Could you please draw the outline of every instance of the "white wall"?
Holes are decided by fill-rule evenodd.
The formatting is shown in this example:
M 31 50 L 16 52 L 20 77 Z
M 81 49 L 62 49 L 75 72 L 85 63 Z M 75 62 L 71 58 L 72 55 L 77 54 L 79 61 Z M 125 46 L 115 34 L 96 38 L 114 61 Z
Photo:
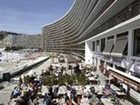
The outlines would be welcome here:
M 130 94 L 132 97 L 140 102 L 140 94 L 132 89 L 130 89 Z
M 2 52 L 2 56 L 0 57 L 1 61 L 10 61 L 14 62 L 19 61 L 19 60 L 24 58 L 25 56 L 25 54 L 20 54 L 16 52 Z
M 92 57 L 96 56 L 96 54 L 94 55 L 92 55 L 92 49 L 91 51 L 92 46 L 92 42 L 93 40 L 97 41 L 95 40 L 101 40 L 99 39 L 105 38 L 110 36 L 119 34 L 127 31 L 129 32 L 128 39 L 128 55 L 127 57 L 131 60 L 133 49 L 132 51 L 133 45 L 133 37 L 132 39 L 133 34 L 133 30 L 137 28 L 140 28 L 140 15 L 139 15 L 131 19 L 129 19 L 129 20 L 115 26 L 99 34 L 92 37 L 85 41 L 85 63 L 90 64 L 88 63 L 92 64 Z M 96 49 L 96 46 L 95 47 Z
M 86 41 L 85 44 L 85 64 L 93 64 L 93 61 L 92 56 L 93 58 L 92 49 L 92 41 Z
M 92 45 L 92 40 L 99 40 L 103 38 L 105 38 L 109 36 L 116 35 L 120 33 L 127 32 L 125 31 L 129 32 L 128 37 L 128 55 L 126 56 L 127 58 L 127 62 L 125 63 L 129 63 L 127 64 L 131 63 L 132 58 L 133 59 L 138 60 L 140 60 L 140 57 L 133 56 L 133 44 L 134 38 L 133 40 L 134 32 L 133 34 L 134 29 L 140 28 L 140 15 L 137 16 L 116 26 L 111 28 L 112 29 L 109 29 L 87 40 L 86 39 L 85 52 L 85 63 L 87 64 L 91 64 L 92 62 L 92 57 L 94 57 L 95 56 L 96 58 L 96 53 L 95 55 L 93 54 L 92 56 L 92 49 L 91 51 Z M 130 95 L 134 97 L 136 100 L 140 101 L 140 94 L 132 89 L 130 89 Z M 126 90 L 127 88 L 127 87 L 124 83 L 123 86 Z M 133 67 L 134 69 L 133 65 L 130 69 L 132 71 L 134 71 Z M 96 64 L 96 59 L 95 62 Z

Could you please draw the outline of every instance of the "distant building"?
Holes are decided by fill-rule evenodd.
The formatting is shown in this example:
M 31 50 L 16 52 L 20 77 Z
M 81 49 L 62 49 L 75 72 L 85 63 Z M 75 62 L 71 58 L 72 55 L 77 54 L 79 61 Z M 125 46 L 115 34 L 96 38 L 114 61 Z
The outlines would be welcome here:
M 16 47 L 32 48 L 38 48 L 43 49 L 43 36 L 41 34 L 31 35 L 21 34 L 9 32 L 1 31 L 0 34 L 0 48 L 7 47 L 15 46 Z
M 40 34 L 36 34 L 38 35 L 22 35 L 16 36 L 16 39 L 14 45 L 18 47 L 32 48 L 39 48 L 43 49 L 43 36 Z
M 0 31 L 0 48 L 6 47 L 9 46 L 13 46 L 14 44 L 14 42 L 16 35 L 21 35 L 16 33 L 4 31 Z

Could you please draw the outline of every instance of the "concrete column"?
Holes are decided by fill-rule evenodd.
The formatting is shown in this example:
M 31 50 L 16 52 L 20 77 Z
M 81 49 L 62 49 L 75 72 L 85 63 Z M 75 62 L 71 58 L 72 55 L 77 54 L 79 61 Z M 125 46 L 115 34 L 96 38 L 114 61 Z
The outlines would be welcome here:
M 113 64 L 113 68 L 115 69 L 115 64 Z
M 99 50 L 101 53 L 101 40 L 99 40 Z
M 85 44 L 85 63 L 88 64 L 93 64 L 93 59 L 92 46 L 92 41 L 86 41 Z
M 99 40 L 99 47 L 98 52 L 101 52 L 101 40 Z M 100 61 L 97 57 L 97 64 L 100 64 Z
M 134 40 L 134 36 L 133 38 L 134 34 L 133 30 L 129 30 L 128 37 L 128 56 L 130 59 L 133 54 L 133 47 L 134 43 L 133 45 Z
M 107 37 L 105 37 L 105 47 L 107 44 Z
M 96 50 L 94 51 L 98 52 L 99 48 L 98 44 L 98 40 L 95 41 L 95 46 Z
M 117 39 L 117 35 L 114 35 L 114 44 L 115 44 Z

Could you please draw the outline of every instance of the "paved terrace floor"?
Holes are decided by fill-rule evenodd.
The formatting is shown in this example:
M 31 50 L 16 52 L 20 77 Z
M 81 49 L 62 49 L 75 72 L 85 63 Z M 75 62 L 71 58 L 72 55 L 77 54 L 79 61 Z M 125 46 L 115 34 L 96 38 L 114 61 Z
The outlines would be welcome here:
M 7 105 L 10 97 L 11 92 L 15 86 L 17 84 L 13 84 L 13 85 L 7 87 L 1 90 L 0 91 L 0 103 L 5 103 L 3 104 Z M 50 59 L 47 61 L 43 63 L 43 64 L 36 68 L 32 69 L 32 70 L 36 72 L 37 75 L 40 75 L 41 74 L 41 70 L 46 69 L 49 65 L 54 63 L 55 61 L 55 64 L 59 64 L 58 61 L 58 59 L 56 58 L 52 59 L 54 60 Z M 102 85 L 105 84 L 106 77 L 102 74 L 101 74 L 99 70 L 98 69 L 96 73 L 99 75 L 100 79 L 100 81 Z M 124 101 L 120 100 L 121 104 L 124 105 L 134 105 L 132 103 L 127 100 Z M 65 66 L 68 64 L 66 63 L 62 64 Z
M 5 88 L 1 90 L 0 91 L 0 105 L 2 103 L 6 105 L 8 105 L 8 101 L 10 100 L 10 95 L 12 91 L 17 84 L 15 83 L 11 84 L 13 85 L 8 86 Z M 49 60 L 43 63 L 43 64 L 36 68 L 32 69 L 32 70 L 36 72 L 37 75 L 40 75 L 41 74 L 41 70 L 48 67 L 52 62 L 51 63 L 51 59 L 49 59 Z M 17 78 L 16 76 L 15 78 Z M 28 73 L 28 72 L 27 71 L 27 73 Z M 13 79 L 14 79 L 14 78 L 13 77 Z
M 22 66 L 27 65 L 33 63 L 34 60 L 40 56 L 43 56 L 41 55 L 45 56 L 47 54 L 43 55 L 42 53 L 34 53 L 36 54 L 31 54 L 24 58 L 19 60 L 20 61 L 14 61 L 8 60 L 10 61 L 4 61 L 0 62 L 0 78 L 2 78 L 2 74 L 5 72 L 9 72 L 11 70 L 17 69 L 21 67 Z

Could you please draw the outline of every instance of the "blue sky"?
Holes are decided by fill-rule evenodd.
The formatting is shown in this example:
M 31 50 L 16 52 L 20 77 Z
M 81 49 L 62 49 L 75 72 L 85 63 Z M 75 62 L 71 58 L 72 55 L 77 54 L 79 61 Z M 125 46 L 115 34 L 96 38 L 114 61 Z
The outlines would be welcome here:
M 63 16 L 70 8 L 73 3 L 74 0 L 0 0 L 0 32 L 1 30 L 8 31 L 21 33 L 32 34 L 37 34 L 42 32 L 41 27 L 46 24 L 53 23 L 51 22 L 55 21 Z

